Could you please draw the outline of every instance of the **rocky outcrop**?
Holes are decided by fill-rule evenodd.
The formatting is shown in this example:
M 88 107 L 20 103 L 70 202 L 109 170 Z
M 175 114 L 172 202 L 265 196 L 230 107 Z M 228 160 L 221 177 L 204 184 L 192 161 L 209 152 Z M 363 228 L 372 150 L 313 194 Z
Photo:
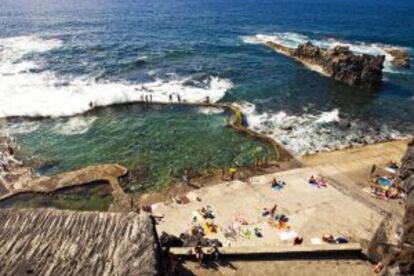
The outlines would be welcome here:
M 311 67 L 318 67 L 318 71 L 334 79 L 348 84 L 354 86 L 373 88 L 376 89 L 380 87 L 382 82 L 382 71 L 385 58 L 384 56 L 375 56 L 366 54 L 358 55 L 350 51 L 348 47 L 338 46 L 332 49 L 324 49 L 314 45 L 310 42 L 301 44 L 296 48 L 290 48 L 270 41 L 265 44 L 273 49 L 294 58 Z
M 410 67 L 410 61 L 409 54 L 405 51 L 401 49 L 397 48 L 387 48 L 384 50 L 394 58 L 391 61 L 392 65 L 396 66 L 394 67 L 399 67 L 406 68 Z
M 414 275 L 414 140 L 409 143 L 406 153 L 402 161 L 402 167 L 400 171 L 400 177 L 404 182 L 404 189 L 406 193 L 405 209 L 405 213 L 402 224 L 403 228 L 403 232 L 400 244 L 399 252 L 393 256 L 389 262 L 385 272 L 388 275 Z

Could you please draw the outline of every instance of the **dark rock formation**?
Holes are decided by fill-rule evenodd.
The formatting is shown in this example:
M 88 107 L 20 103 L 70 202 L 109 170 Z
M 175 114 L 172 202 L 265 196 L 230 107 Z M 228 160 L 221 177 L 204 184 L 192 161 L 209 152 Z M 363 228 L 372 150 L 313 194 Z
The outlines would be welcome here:
M 400 173 L 400 177 L 404 182 L 404 189 L 406 193 L 405 210 L 404 218 L 402 223 L 403 227 L 403 233 L 401 239 L 400 248 L 399 252 L 392 257 L 385 272 L 388 275 L 414 275 L 414 140 L 409 143 L 408 149 L 403 159 L 403 164 Z
M 351 52 L 348 47 L 338 46 L 332 49 L 324 49 L 314 45 L 310 42 L 301 44 L 295 49 L 286 47 L 282 45 L 272 42 L 267 42 L 267 45 L 277 51 L 292 57 L 308 65 L 318 66 L 324 74 L 338 80 L 354 86 L 373 88 L 376 89 L 380 87 L 382 82 L 382 71 L 385 58 L 384 56 L 376 56 L 364 54 L 362 55 L 357 55 Z
M 405 51 L 401 49 L 395 48 L 388 48 L 384 50 L 394 58 L 391 61 L 392 64 L 397 67 L 407 68 L 410 67 L 410 61 L 409 54 Z

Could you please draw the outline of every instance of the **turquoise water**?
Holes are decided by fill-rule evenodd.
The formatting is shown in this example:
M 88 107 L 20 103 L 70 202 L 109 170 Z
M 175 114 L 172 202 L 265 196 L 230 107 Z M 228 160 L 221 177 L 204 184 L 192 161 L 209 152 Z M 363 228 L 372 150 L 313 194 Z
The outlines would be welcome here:
M 94 210 L 99 211 L 107 211 L 113 199 L 112 196 L 112 188 L 107 184 L 101 182 L 78 187 L 65 188 L 54 192 L 45 194 L 41 193 L 28 193 L 20 194 L 2 201 L 0 201 L 0 208 L 42 208 L 49 207 L 59 209 L 68 209 L 84 211 L 90 211 Z
M 21 157 L 29 156 L 36 161 L 38 171 L 44 174 L 54 174 L 64 171 L 77 169 L 87 165 L 106 163 L 118 163 L 130 169 L 130 189 L 137 192 L 157 189 L 180 179 L 186 169 L 193 176 L 200 175 L 208 169 L 218 169 L 223 167 L 244 166 L 249 166 L 254 164 L 256 156 L 261 157 L 268 155 L 269 159 L 275 158 L 274 154 L 270 145 L 254 140 L 236 132 L 226 125 L 226 120 L 232 115 L 217 109 L 204 109 L 181 106 L 175 107 L 148 107 L 136 105 L 128 105 L 100 109 L 80 117 L 53 119 L 46 119 L 39 121 L 25 122 L 36 129 L 28 133 L 15 134 L 21 149 Z M 203 109 L 205 113 L 214 112 L 219 114 L 202 114 Z

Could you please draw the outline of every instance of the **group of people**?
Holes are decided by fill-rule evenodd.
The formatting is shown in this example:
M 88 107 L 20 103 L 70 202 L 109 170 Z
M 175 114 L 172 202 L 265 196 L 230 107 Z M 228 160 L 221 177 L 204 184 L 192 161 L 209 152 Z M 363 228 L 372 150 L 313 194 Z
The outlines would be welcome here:
M 142 103 L 143 102 L 148 103 L 153 102 L 153 98 L 152 94 L 147 94 L 145 95 L 141 95 L 140 99 Z
M 402 198 L 404 196 L 404 192 L 401 181 L 397 176 L 399 168 L 398 164 L 394 161 L 390 161 L 386 166 L 385 170 L 389 173 L 383 177 L 378 174 L 373 175 L 374 171 L 375 173 L 376 166 L 373 166 L 373 169 L 371 171 L 371 177 L 370 182 L 371 194 L 380 199 L 386 200 Z
M 181 103 L 181 96 L 179 94 L 175 94 L 176 98 L 177 98 L 177 102 L 180 103 Z M 174 94 L 169 94 L 169 102 L 172 103 L 173 101 Z
M 371 184 L 370 186 L 372 195 L 384 200 L 395 199 L 401 198 L 403 195 L 403 189 L 401 183 L 401 181 L 396 177 L 390 176 L 379 177 L 381 176 L 377 175 L 371 180 Z

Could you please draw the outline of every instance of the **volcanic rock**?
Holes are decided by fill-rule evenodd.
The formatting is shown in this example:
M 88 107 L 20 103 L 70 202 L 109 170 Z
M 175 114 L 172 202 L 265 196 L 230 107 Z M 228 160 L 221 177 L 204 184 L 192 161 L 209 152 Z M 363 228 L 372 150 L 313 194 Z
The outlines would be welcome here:
M 397 48 L 388 48 L 384 50 L 394 58 L 391 61 L 392 65 L 393 65 L 397 67 L 408 68 L 410 65 L 410 61 L 409 54 L 405 51 L 401 49 Z
M 265 44 L 276 51 L 294 58 L 311 67 L 317 67 L 321 73 L 337 80 L 353 86 L 373 88 L 376 89 L 380 87 L 382 82 L 382 72 L 385 56 L 375 56 L 366 54 L 358 55 L 349 50 L 349 48 L 344 46 L 337 46 L 332 49 L 327 49 L 321 48 L 309 42 L 301 44 L 296 48 L 290 48 L 270 41 Z

